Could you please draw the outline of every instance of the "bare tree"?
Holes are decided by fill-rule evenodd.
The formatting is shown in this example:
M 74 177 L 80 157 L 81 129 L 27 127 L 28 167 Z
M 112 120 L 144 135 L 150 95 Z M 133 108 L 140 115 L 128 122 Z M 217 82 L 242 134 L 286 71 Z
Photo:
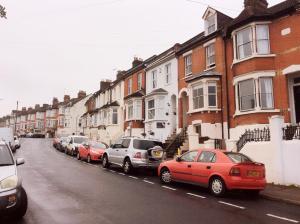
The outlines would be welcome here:
M 1 4 L 0 7 L 0 18 L 6 18 L 4 19 L 8 18 L 6 16 L 5 6 L 4 8 Z

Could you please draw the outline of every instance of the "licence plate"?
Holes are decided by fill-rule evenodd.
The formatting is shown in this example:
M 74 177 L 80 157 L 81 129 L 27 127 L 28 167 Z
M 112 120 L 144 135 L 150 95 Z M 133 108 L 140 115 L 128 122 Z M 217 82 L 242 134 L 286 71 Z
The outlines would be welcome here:
M 154 155 L 157 157 L 161 156 L 161 152 L 159 151 L 154 151 Z
M 260 175 L 261 174 L 257 171 L 248 171 L 247 174 L 247 176 L 252 177 L 259 177 Z

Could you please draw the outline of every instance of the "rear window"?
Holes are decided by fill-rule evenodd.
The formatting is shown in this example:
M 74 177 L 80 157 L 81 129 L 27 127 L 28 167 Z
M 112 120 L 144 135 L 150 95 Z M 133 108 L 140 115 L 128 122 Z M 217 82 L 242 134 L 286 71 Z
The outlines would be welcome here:
M 85 142 L 89 139 L 88 138 L 84 137 L 74 137 L 74 143 L 81 144 L 84 142 Z
M 162 143 L 157 141 L 153 141 L 145 140 L 134 139 L 133 142 L 133 146 L 135 149 L 146 150 L 147 150 L 156 146 L 158 146 L 163 147 Z
M 5 166 L 14 165 L 14 161 L 10 152 L 9 148 L 5 145 L 0 145 L 0 166 Z
M 91 147 L 98 149 L 106 149 L 107 147 L 108 146 L 103 143 L 95 142 L 91 142 L 89 143 Z
M 240 153 L 225 152 L 224 154 L 227 155 L 227 156 L 232 162 L 237 163 L 252 163 L 253 161 L 248 157 Z

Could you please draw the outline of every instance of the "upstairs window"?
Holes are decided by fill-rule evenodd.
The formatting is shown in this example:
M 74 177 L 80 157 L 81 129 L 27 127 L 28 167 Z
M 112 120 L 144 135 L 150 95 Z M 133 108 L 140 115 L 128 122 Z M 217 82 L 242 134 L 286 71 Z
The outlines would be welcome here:
M 171 81 L 171 64 L 167 64 L 165 67 L 165 80 L 166 84 L 169 84 Z
M 131 77 L 128 81 L 128 94 L 129 96 L 132 92 L 132 79 Z
M 193 88 L 193 109 L 199 109 L 204 107 L 204 89 L 202 84 L 198 86 Z
M 185 64 L 185 74 L 186 76 L 192 74 L 192 55 L 190 55 L 192 54 L 188 55 L 184 58 Z
M 241 60 L 250 57 L 254 55 L 266 55 L 270 54 L 270 49 L 269 30 L 269 26 L 265 24 L 260 25 L 256 25 L 254 24 L 250 26 L 239 31 L 235 33 L 235 59 L 237 60 Z
M 210 45 L 206 47 L 206 64 L 207 68 L 210 68 L 215 67 L 215 44 L 210 44 Z
M 112 124 L 118 124 L 118 109 L 117 108 L 113 108 L 112 111 Z
M 151 81 L 152 89 L 156 89 L 157 87 L 157 72 L 155 69 L 153 72 L 152 70 L 152 75 L 151 76 L 152 80 Z
M 216 14 L 212 15 L 208 17 L 207 16 L 206 23 L 206 31 L 207 35 L 208 35 L 216 31 L 216 15 L 214 15 Z
M 142 73 L 139 73 L 138 76 L 137 84 L 138 90 L 141 90 L 142 88 Z

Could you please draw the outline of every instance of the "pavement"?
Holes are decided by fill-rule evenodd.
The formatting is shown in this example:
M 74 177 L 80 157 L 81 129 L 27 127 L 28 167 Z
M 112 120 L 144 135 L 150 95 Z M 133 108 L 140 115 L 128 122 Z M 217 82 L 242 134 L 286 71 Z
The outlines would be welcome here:
M 283 202 L 295 204 L 300 206 L 300 188 L 295 186 L 282 186 L 278 185 L 268 184 L 266 188 L 261 194 L 263 197 L 272 200 L 281 201 Z
M 141 224 L 159 224 L 206 223 L 239 224 L 300 223 L 300 206 L 280 201 L 269 200 L 263 197 L 253 198 L 243 192 L 232 192 L 222 198 L 217 198 L 210 195 L 207 189 L 185 184 L 174 184 L 166 186 L 162 185 L 157 177 L 151 172 L 141 171 L 127 176 L 118 168 L 103 169 L 100 164 L 95 163 L 89 164 L 66 155 L 54 149 L 49 139 L 23 139 L 22 146 L 14 156 L 18 158 L 23 157 L 26 163 L 18 168 L 19 173 L 23 178 L 23 185 L 27 192 L 29 203 L 28 211 L 23 220 L 14 223 L 9 220 L 0 220 L 0 224 L 100 224 Z

